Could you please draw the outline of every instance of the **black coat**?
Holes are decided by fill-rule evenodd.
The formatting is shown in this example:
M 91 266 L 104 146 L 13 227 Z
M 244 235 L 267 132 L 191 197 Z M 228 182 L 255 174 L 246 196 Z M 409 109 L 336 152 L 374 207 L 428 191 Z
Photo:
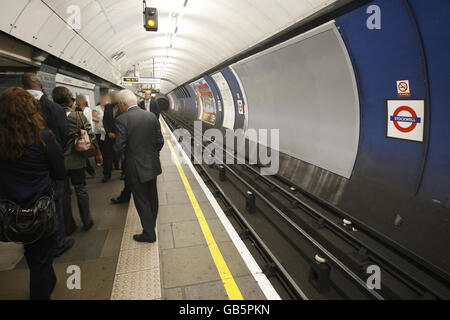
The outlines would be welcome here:
M 53 180 L 64 180 L 66 174 L 64 158 L 63 152 L 61 146 L 56 141 L 53 135 L 45 129 L 40 136 L 45 144 L 45 149 L 40 143 L 36 143 L 28 148 L 25 154 L 19 160 L 12 162 L 0 160 L 0 199 L 7 199 L 15 202 L 25 208 L 32 207 L 35 202 L 43 195 L 51 195 L 53 188 Z
M 45 121 L 47 127 L 52 131 L 61 147 L 64 149 L 67 141 L 67 123 L 66 114 L 63 108 L 59 105 L 53 102 L 44 95 L 40 98 L 41 108 L 41 112 Z
M 158 104 L 156 100 L 155 99 L 151 99 L 150 102 L 150 112 L 154 113 L 156 116 L 158 120 L 160 116 L 160 112 Z M 146 111 L 145 104 L 145 100 L 139 103 L 139 107 L 143 110 Z
M 164 144 L 164 139 L 161 132 L 160 124 L 156 117 L 153 113 L 144 111 L 140 108 L 134 106 L 116 120 L 117 134 L 116 144 L 114 146 L 114 150 L 117 155 L 125 154 L 125 174 L 127 181 L 130 185 L 138 183 L 145 183 L 155 178 L 162 173 L 159 154 Z
M 113 104 L 107 104 L 105 107 L 103 121 L 103 125 L 105 130 L 107 134 L 112 133 L 116 134 L 117 132 L 115 120 L 118 116 L 119 117 L 122 113 L 119 107 L 117 114 L 114 118 L 113 110 L 115 105 Z

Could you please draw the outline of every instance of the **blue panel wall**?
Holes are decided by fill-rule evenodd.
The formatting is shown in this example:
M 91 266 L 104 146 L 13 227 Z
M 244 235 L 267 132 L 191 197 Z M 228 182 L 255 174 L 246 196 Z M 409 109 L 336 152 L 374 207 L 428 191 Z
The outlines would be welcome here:
M 323 169 L 282 154 L 280 164 L 280 174 L 288 180 L 348 214 L 353 219 L 369 226 L 416 255 L 434 269 L 447 274 L 450 269 L 450 259 L 441 253 L 448 251 L 449 235 L 448 231 L 450 176 L 450 76 L 450 0 L 376 0 L 336 19 L 336 23 L 351 57 L 359 89 L 361 123 L 359 148 L 354 170 L 350 179 L 343 178 Z M 424 143 L 386 138 L 386 99 L 424 99 L 426 105 Z M 244 127 L 245 116 L 238 113 L 237 96 L 242 97 L 242 90 L 232 70 L 228 67 L 221 70 L 232 91 L 236 113 L 235 129 Z M 378 5 L 381 10 L 381 30 L 369 30 L 365 24 L 370 15 L 365 11 L 369 5 Z M 397 80 L 410 80 L 411 97 L 405 98 L 398 97 L 396 85 Z M 191 99 L 185 99 L 188 109 L 196 110 L 195 101 Z M 395 224 L 397 215 L 401 216 L 404 222 L 400 227 Z M 296 125 L 296 121 L 292 117 L 287 119 L 289 124 Z
M 221 71 L 229 86 L 233 96 L 233 100 L 235 105 L 235 124 L 234 129 L 239 129 L 244 127 L 245 119 L 245 108 L 247 108 L 243 99 L 243 96 L 241 88 L 235 76 L 229 67 L 227 67 L 219 71 Z M 240 98 L 244 104 L 244 114 L 239 114 L 238 102 L 237 102 Z
M 367 5 L 338 18 L 337 23 L 353 61 L 358 83 L 361 108 L 361 133 L 359 150 L 353 176 L 400 189 L 410 194 L 416 194 L 421 180 L 429 136 L 425 131 L 424 143 L 411 142 L 402 140 L 397 140 L 386 137 L 386 99 L 394 98 L 399 99 L 397 92 L 396 81 L 401 80 L 410 80 L 411 94 L 410 99 L 427 99 L 428 95 L 426 68 L 422 45 L 416 23 L 406 0 L 378 0 L 369 4 L 379 6 L 381 10 L 381 30 L 369 30 L 366 26 L 366 22 L 370 15 L 366 13 Z M 426 121 L 425 128 L 429 127 L 430 122 Z M 425 118 L 429 119 L 428 113 Z
M 449 122 L 450 116 L 450 33 L 450 0 L 408 0 L 416 19 L 422 37 L 425 50 L 429 78 L 430 98 L 429 102 L 430 108 L 430 143 L 423 178 L 420 189 L 420 195 L 438 201 L 449 209 L 450 207 L 450 126 Z

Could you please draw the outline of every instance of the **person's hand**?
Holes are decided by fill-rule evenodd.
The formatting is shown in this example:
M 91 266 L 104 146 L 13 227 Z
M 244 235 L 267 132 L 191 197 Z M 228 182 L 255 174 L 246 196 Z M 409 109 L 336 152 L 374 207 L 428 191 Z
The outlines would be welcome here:
M 125 160 L 125 156 L 123 153 L 121 156 L 121 160 L 124 161 Z
M 96 158 L 97 166 L 100 167 L 102 166 L 104 161 L 103 162 L 103 157 L 101 153 L 98 153 L 96 156 Z
M 117 136 L 113 133 L 109 133 L 108 136 L 109 134 L 110 139 L 115 139 L 116 137 Z

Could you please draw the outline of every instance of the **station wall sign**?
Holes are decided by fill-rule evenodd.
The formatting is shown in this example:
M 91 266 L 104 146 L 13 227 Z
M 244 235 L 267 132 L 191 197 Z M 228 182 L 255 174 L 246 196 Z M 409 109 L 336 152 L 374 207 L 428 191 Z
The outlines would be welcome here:
M 387 100 L 387 137 L 406 140 L 410 141 L 423 142 L 424 138 L 425 112 L 425 100 Z
M 61 74 L 57 73 L 55 77 L 55 82 L 57 83 L 69 85 L 77 87 L 84 88 L 91 90 L 95 90 L 94 89 L 96 85 L 93 83 L 91 83 L 77 79 Z
M 409 97 L 411 96 L 410 85 L 409 80 L 399 80 L 401 81 L 397 81 L 397 88 L 398 96 L 403 97 Z
M 135 84 L 159 84 L 161 83 L 161 79 L 160 78 L 150 77 L 123 77 L 122 79 L 122 83 Z
M 244 114 L 243 104 L 243 100 L 239 99 L 238 101 L 237 99 L 238 109 L 238 113 L 242 115 Z
M 122 82 L 125 83 L 139 83 L 139 77 L 123 77 Z

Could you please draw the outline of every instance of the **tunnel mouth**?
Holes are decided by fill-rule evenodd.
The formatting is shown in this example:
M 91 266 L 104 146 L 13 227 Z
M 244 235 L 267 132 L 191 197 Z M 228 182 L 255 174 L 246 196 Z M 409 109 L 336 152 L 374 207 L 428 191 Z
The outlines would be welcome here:
M 156 98 L 156 101 L 161 112 L 166 111 L 168 111 L 170 107 L 170 103 L 169 99 L 165 96 L 163 95 L 161 95 Z

